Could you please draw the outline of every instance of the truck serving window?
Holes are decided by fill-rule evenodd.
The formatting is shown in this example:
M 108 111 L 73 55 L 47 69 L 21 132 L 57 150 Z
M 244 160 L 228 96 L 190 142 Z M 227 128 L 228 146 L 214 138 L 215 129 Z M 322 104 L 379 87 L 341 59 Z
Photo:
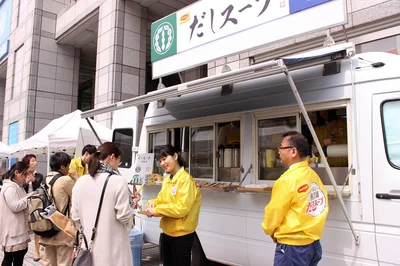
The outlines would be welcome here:
M 281 137 L 285 132 L 297 130 L 296 119 L 295 115 L 289 117 L 268 119 L 258 120 L 258 160 L 259 176 L 259 180 L 277 180 L 280 176 L 286 169 L 286 168 L 281 162 L 279 158 L 278 149 L 282 138 Z
M 385 148 L 388 160 L 391 165 L 396 168 L 400 168 L 400 124 L 398 123 L 398 119 L 400 112 L 400 100 L 395 100 L 391 101 L 383 102 L 381 111 L 382 115 L 382 120 L 383 132 L 385 144 Z
M 132 157 L 133 135 L 133 129 L 131 128 L 118 128 L 120 129 L 115 129 L 113 133 L 113 142 L 123 151 L 123 155 L 121 159 L 121 163 L 119 167 L 124 168 L 129 168 L 131 167 Z
M 343 185 L 346 179 L 348 171 L 348 152 L 347 117 L 346 108 L 338 108 L 334 109 L 314 111 L 309 113 L 315 131 L 336 181 L 338 185 Z M 325 168 L 321 160 L 315 143 L 302 116 L 302 132 L 308 140 L 310 145 L 310 165 L 319 176 L 325 185 L 331 185 L 330 181 Z
M 191 138 L 190 137 L 191 144 L 190 173 L 193 177 L 201 179 L 213 179 L 213 158 L 214 147 L 213 149 L 214 141 L 214 126 L 205 126 L 203 127 L 192 127 L 190 132 Z
M 217 155 L 216 157 L 217 175 L 216 181 L 225 181 L 229 182 L 234 181 L 239 182 L 240 180 L 241 155 L 240 150 L 240 143 L 241 139 L 240 132 L 240 120 L 230 121 L 231 122 L 219 123 L 217 125 Z
M 148 152 L 151 153 L 155 153 L 156 149 L 163 145 L 167 144 L 166 139 L 167 138 L 165 130 L 161 132 L 157 132 L 151 133 L 149 135 L 149 139 L 148 144 L 149 142 Z M 155 159 L 153 170 L 154 168 L 154 173 L 156 173 L 161 175 L 165 172 L 164 171 L 157 161 Z
M 325 185 L 331 185 L 330 181 L 315 144 L 303 116 L 300 115 L 300 119 L 296 119 L 296 116 L 290 116 L 278 118 L 261 119 L 257 120 L 258 126 L 257 136 L 258 140 L 258 180 L 262 181 L 267 180 L 277 180 L 280 176 L 287 168 L 280 161 L 278 147 L 281 141 L 281 137 L 285 132 L 292 131 L 300 131 L 307 139 L 310 146 L 310 151 L 308 160 L 310 165 L 318 174 Z M 337 183 L 342 186 L 345 183 L 348 172 L 348 156 L 347 115 L 346 108 L 335 108 L 337 109 L 320 110 L 312 111 L 308 113 L 316 133 Z

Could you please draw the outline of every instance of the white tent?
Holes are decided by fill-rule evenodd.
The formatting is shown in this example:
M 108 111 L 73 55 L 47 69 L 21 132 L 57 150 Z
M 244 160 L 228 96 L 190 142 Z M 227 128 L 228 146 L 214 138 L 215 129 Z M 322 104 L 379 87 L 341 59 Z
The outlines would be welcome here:
M 9 156 L 12 151 L 12 149 L 7 145 L 1 142 L 0 143 L 0 158 L 9 157 Z
M 100 144 L 96 140 L 95 136 L 92 132 L 90 127 L 86 120 L 81 118 L 81 110 L 76 110 L 76 111 L 53 120 L 45 127 L 33 136 L 19 143 L 10 146 L 12 150 L 11 154 L 15 157 L 21 157 L 25 154 L 44 154 L 48 152 L 64 151 L 71 155 L 75 152 L 76 147 L 81 146 L 84 144 Z M 112 131 L 109 129 L 90 119 L 91 124 L 102 141 L 110 141 L 112 137 Z M 89 136 L 91 142 L 87 142 Z M 85 141 L 88 143 L 79 143 Z

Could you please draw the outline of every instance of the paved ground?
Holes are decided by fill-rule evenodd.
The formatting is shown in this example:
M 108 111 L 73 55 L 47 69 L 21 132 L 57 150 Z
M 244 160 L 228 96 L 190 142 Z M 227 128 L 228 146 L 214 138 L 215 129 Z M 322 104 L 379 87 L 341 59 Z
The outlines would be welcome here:
M 159 259 L 159 250 L 158 245 L 150 244 L 151 243 L 147 243 L 143 245 L 142 254 L 142 266 L 162 266 L 162 262 Z M 42 259 L 38 262 L 34 262 L 33 259 L 34 247 L 33 236 L 31 238 L 32 240 L 29 244 L 28 253 L 25 255 L 24 260 L 24 266 L 42 266 Z M 215 266 L 222 265 L 224 264 L 213 263 L 215 262 L 210 262 L 209 266 Z M 0 255 L 0 263 L 1 263 L 3 259 L 4 254 L 1 250 Z M 43 257 L 43 251 L 41 251 L 41 257 Z

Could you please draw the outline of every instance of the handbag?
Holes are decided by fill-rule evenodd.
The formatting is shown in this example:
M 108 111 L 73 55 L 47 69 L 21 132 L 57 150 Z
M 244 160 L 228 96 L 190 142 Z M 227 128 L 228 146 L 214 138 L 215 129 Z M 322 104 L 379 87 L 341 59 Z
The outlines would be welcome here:
M 82 230 L 78 230 L 76 236 L 76 242 L 74 246 L 74 254 L 76 254 L 75 258 L 73 259 L 72 266 L 92 266 L 92 249 L 93 243 L 97 229 L 97 225 L 101 208 L 105 191 L 108 182 L 111 175 L 110 173 L 104 183 L 104 184 L 99 204 L 95 222 L 94 226 L 92 230 L 91 242 L 89 246 L 87 245 L 87 241 L 85 236 Z M 81 249 L 82 239 L 85 243 L 86 249 Z

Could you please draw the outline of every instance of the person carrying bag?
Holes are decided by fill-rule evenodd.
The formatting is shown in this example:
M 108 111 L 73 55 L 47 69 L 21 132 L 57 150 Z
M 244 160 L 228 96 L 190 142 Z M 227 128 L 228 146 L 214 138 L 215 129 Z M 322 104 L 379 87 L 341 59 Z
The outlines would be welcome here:
M 138 193 L 132 194 L 130 193 L 126 179 L 119 174 L 118 167 L 121 161 L 122 153 L 118 146 L 111 142 L 105 142 L 99 147 L 97 152 L 93 154 L 89 162 L 89 174 L 80 177 L 77 181 L 73 189 L 72 198 L 72 219 L 76 228 L 82 228 L 78 238 L 82 246 L 73 265 L 90 265 L 86 262 L 77 262 L 90 257 L 93 266 L 107 266 L 114 265 L 133 266 L 132 252 L 130 246 L 130 242 L 127 229 L 133 225 L 134 211 L 129 199 L 133 199 L 133 206 L 141 199 Z M 85 242 L 85 237 L 92 235 L 91 243 L 88 246 Z M 106 179 L 109 179 L 107 185 L 107 190 L 103 189 Z M 92 229 L 94 224 L 94 232 Z M 88 238 L 86 242 L 90 242 Z M 91 253 L 88 255 L 84 253 Z M 104 197 L 103 201 L 100 200 Z
M 87 244 L 87 240 L 82 230 L 78 230 L 76 236 L 76 243 L 74 247 L 74 256 L 73 254 L 74 259 L 72 265 L 73 266 L 92 266 L 92 250 L 93 242 L 95 238 L 100 213 L 105 191 L 111 174 L 109 174 L 104 184 L 99 204 L 97 212 L 96 219 L 94 226 L 92 230 L 91 242 L 89 246 Z M 82 239 L 84 240 L 86 249 L 82 249 Z

